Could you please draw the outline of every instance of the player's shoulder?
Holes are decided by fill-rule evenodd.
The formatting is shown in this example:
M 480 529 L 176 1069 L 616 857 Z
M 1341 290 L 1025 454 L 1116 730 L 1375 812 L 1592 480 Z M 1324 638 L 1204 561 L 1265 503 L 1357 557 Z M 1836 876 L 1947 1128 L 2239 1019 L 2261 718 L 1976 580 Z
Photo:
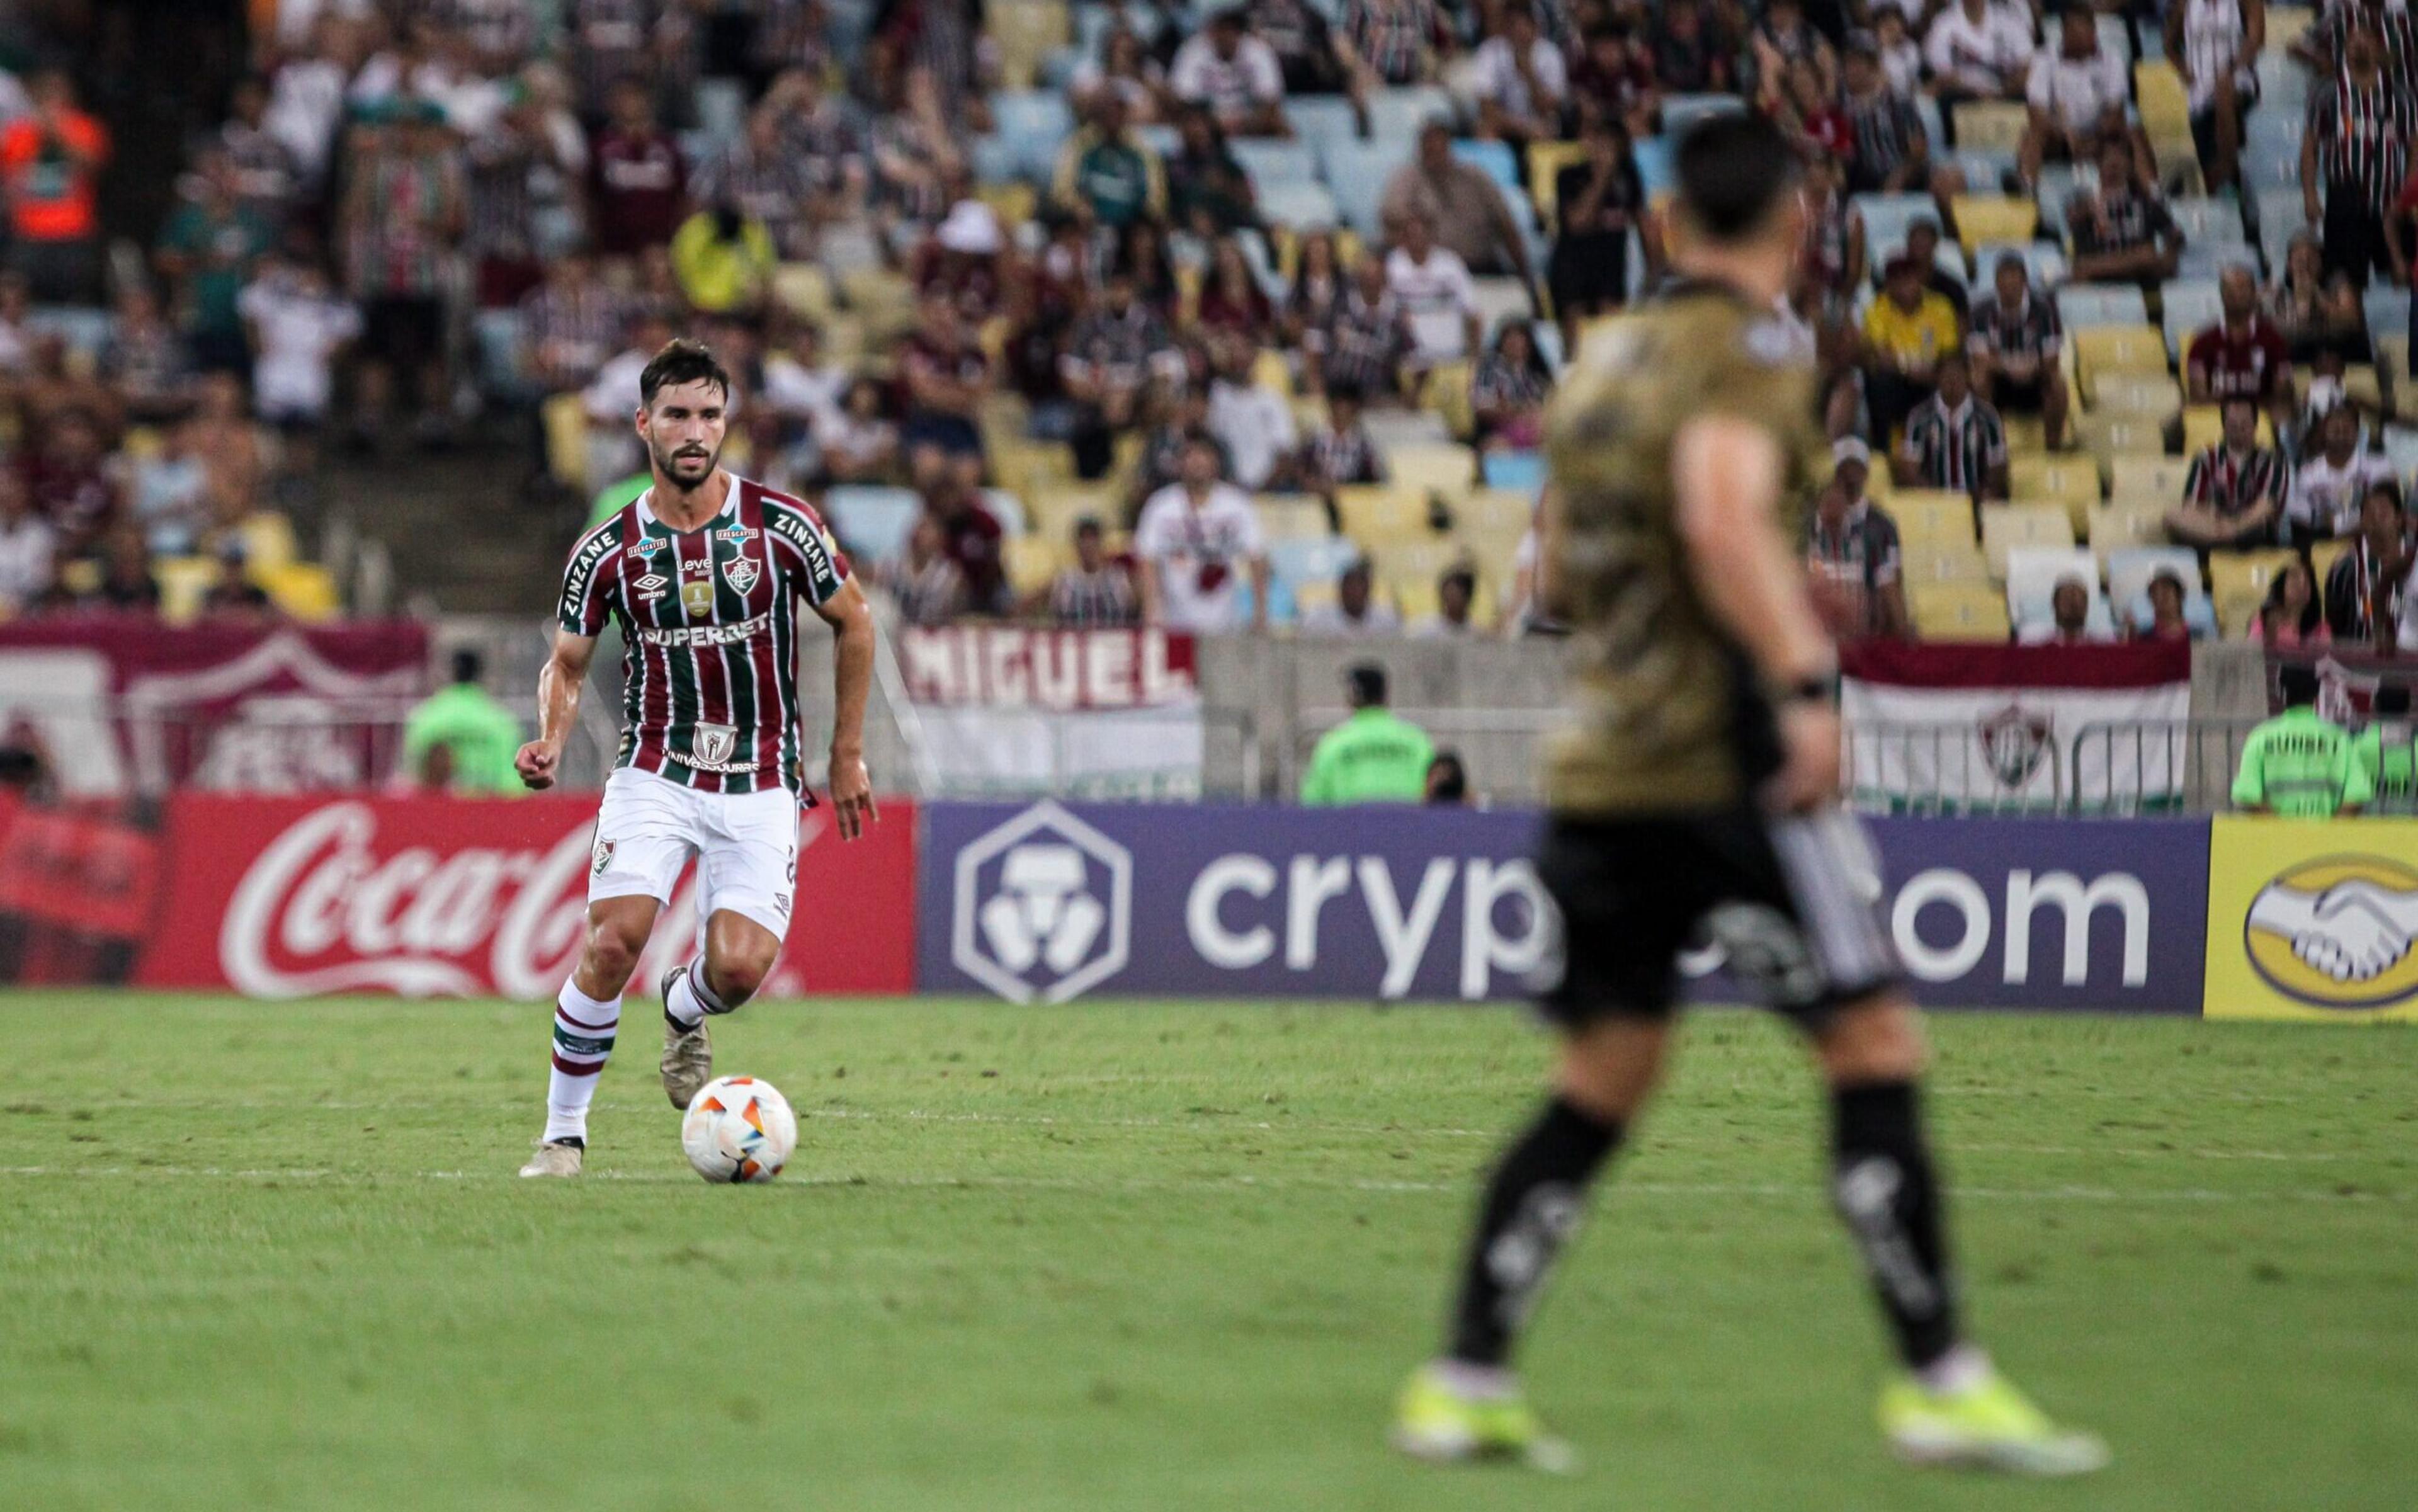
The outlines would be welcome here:
M 589 527 L 573 545 L 569 559 L 574 569 L 584 566 L 591 568 L 612 553 L 627 543 L 634 519 L 634 511 L 625 505 Z
M 1805 366 L 1800 336 L 1777 311 L 1758 307 L 1735 291 L 1722 285 L 1695 283 L 1671 285 L 1649 301 L 1605 323 L 1583 341 L 1578 370 L 1582 388 L 1645 381 L 1662 392 L 1745 378 L 1760 373 L 1785 374 Z

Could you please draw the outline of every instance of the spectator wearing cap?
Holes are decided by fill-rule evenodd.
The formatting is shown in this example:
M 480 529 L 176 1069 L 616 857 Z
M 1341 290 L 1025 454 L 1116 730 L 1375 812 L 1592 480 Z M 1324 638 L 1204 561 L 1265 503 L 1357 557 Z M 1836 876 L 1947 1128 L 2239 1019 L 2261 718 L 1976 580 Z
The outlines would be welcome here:
M 2050 621 L 2034 621 L 2019 627 L 2017 642 L 2028 645 L 2074 645 L 2105 643 L 2116 639 L 2112 628 L 2091 625 L 2090 617 L 2093 598 L 2091 585 L 2078 574 L 2061 575 L 2052 588 Z
M 2146 620 L 2135 619 L 2132 627 L 2134 639 L 2156 641 L 2188 641 L 2196 634 L 2186 619 L 2187 591 L 2182 578 L 2171 570 L 2162 568 L 2153 574 L 2146 588 L 2149 615 Z
M 2399 486 L 2388 459 L 2360 448 L 2360 420 L 2349 404 L 2336 404 L 2326 412 L 2317 430 L 2317 446 L 2306 449 L 2293 471 L 2285 500 L 2283 524 L 2286 543 L 2303 549 L 2313 542 L 2350 534 L 2356 529 L 2363 499 L 2379 484 Z
M 2013 100 L 2022 99 L 2037 46 L 2028 10 L 1994 0 L 1955 0 L 1933 16 L 1923 40 L 1924 60 L 1933 78 L 1933 91 L 1944 111 L 1967 100 Z
M 2041 415 L 2045 441 L 2051 451 L 2062 449 L 2072 398 L 2059 360 L 2063 331 L 2052 301 L 2034 293 L 2023 257 L 2012 252 L 2000 255 L 1993 273 L 1993 296 L 1972 311 L 1967 346 L 1976 390 L 1999 412 Z
M 2201 549 L 2253 546 L 2274 541 L 2291 471 L 2279 451 L 2257 444 L 2257 409 L 2250 396 L 2236 394 L 2222 402 L 2222 435 L 2192 460 L 2184 483 L 2182 501 L 2165 515 L 2165 527 L 2177 541 Z
M 1900 483 L 1963 493 L 1978 500 L 2005 500 L 2009 496 L 2010 463 L 2003 423 L 1995 410 L 1971 390 L 1968 360 L 1960 348 L 1943 352 L 1935 369 L 1936 391 L 1910 413 L 1893 470 Z
M 1472 567 L 1458 563 L 1446 568 L 1438 577 L 1437 610 L 1412 622 L 1407 632 L 1411 637 L 1424 639 L 1468 639 L 1478 634 L 1473 616 L 1477 579 Z
M 1470 87 L 1478 104 L 1477 136 L 1506 142 L 1523 153 L 1530 142 L 1557 138 L 1569 92 L 1567 66 L 1562 52 L 1541 37 L 1534 11 L 1527 5 L 1512 4 L 1499 10 L 1496 33 L 1478 47 L 1473 59 Z
M 1398 611 L 1374 597 L 1373 568 L 1367 556 L 1355 557 L 1337 576 L 1335 601 L 1313 607 L 1302 616 L 1299 629 L 1304 635 L 1336 637 L 1400 635 L 1403 627 Z
M 2098 148 L 2099 183 L 2095 191 L 2077 192 L 2068 204 L 2066 219 L 2074 248 L 2072 277 L 2082 282 L 2134 283 L 2151 293 L 2176 273 L 2185 238 L 2159 195 L 2138 184 L 2133 147 L 2122 140 L 2106 140 Z
M 1852 142 L 1847 182 L 1851 192 L 1924 192 L 1933 188 L 1927 132 L 1912 101 L 1891 91 L 1870 36 L 1860 34 L 1848 47 L 1842 100 Z
M 1336 805 L 1375 802 L 1418 802 L 1426 794 L 1429 770 L 1436 755 L 1426 732 L 1393 714 L 1387 706 L 1387 680 L 1383 668 L 1371 663 L 1353 666 L 1346 672 L 1346 696 L 1352 711 L 1344 721 L 1319 740 L 1303 780 L 1300 801 L 1306 805 Z
M 1525 267 L 1524 238 L 1499 187 L 1483 169 L 1461 160 L 1452 152 L 1450 125 L 1433 118 L 1422 127 L 1416 154 L 1387 180 L 1380 204 L 1380 214 L 1391 236 L 1402 239 L 1413 218 L 1425 217 L 1436 240 L 1475 274 L 1517 274 Z
M 78 109 L 71 83 L 63 69 L 48 68 L 34 74 L 26 84 L 32 111 L 0 127 L 0 196 L 5 196 L 13 245 L 8 250 L 10 265 L 28 281 L 37 301 L 87 303 L 99 290 L 101 270 L 98 195 L 99 177 L 111 154 L 110 135 L 97 118 Z
M 1165 220 L 1169 205 L 1167 178 L 1158 156 L 1133 135 L 1127 125 L 1127 109 L 1123 96 L 1106 89 L 1089 98 L 1090 123 L 1069 139 L 1059 157 L 1052 183 L 1053 201 L 1065 210 L 1086 209 L 1098 224 L 1116 229 L 1143 218 Z
M 1385 286 L 1406 314 L 1415 342 L 1415 366 L 1422 369 L 1465 357 L 1479 349 L 1480 325 L 1475 285 L 1468 267 L 1457 254 L 1434 241 L 1432 223 L 1426 215 L 1414 211 L 1402 221 L 1400 240 L 1385 260 Z
M 1246 628 L 1263 632 L 1267 623 L 1268 565 L 1263 534 L 1248 496 L 1219 478 L 1221 460 L 1216 442 L 1205 432 L 1194 431 L 1184 439 L 1178 480 L 1150 495 L 1141 511 L 1134 538 L 1145 622 L 1192 634 L 1218 634 Z M 1242 588 L 1247 573 L 1252 589 L 1249 619 L 1244 619 Z
M 908 274 L 919 296 L 937 290 L 950 298 L 962 321 L 976 328 L 1001 312 L 1005 282 L 1002 265 L 1008 246 L 995 209 L 979 199 L 964 198 L 955 203 L 929 237 L 918 246 Z
M 1930 395 L 1939 359 L 1961 345 L 1960 330 L 1953 306 L 1942 296 L 1928 288 L 1921 264 L 1902 252 L 1887 264 L 1882 296 L 1872 302 L 1864 316 L 1865 386 L 1873 435 L 1886 442 L 1914 409 Z
M 1180 45 L 1168 70 L 1170 89 L 1179 100 L 1206 108 L 1229 135 L 1285 137 L 1292 133 L 1281 109 L 1286 90 L 1280 64 L 1270 43 L 1250 32 L 1247 12 L 1236 5 L 1214 11 L 1204 28 Z
M 2325 585 L 2324 614 L 2333 637 L 2348 646 L 2381 646 L 2390 640 L 2418 641 L 2418 618 L 2413 618 L 2408 585 L 2410 562 L 2407 527 L 2402 505 L 2390 486 L 2370 487 L 2360 504 L 2358 531 L 2329 571 Z
M 2095 10 L 2078 3 L 2061 10 L 2056 45 L 2035 53 L 2026 81 L 2027 130 L 2018 151 L 2018 171 L 2026 185 L 2036 184 L 2043 160 L 2096 161 L 2104 145 L 2120 143 L 2130 153 L 2139 149 L 2126 120 L 2133 86 L 2124 62 L 2102 49 Z
M 1904 595 L 1899 532 L 1889 516 L 1872 505 L 1865 493 L 1870 463 L 1869 447 L 1859 437 L 1846 436 L 1833 442 L 1834 476 L 1819 494 L 1808 529 L 1808 569 L 1831 632 L 1842 636 L 1906 636 L 1910 625 Z
M 1076 560 L 1060 569 L 1042 594 L 1041 613 L 1055 628 L 1082 630 L 1128 627 L 1140 622 L 1140 604 L 1129 563 L 1107 554 L 1105 529 L 1097 516 L 1083 515 L 1075 522 L 1072 533 Z

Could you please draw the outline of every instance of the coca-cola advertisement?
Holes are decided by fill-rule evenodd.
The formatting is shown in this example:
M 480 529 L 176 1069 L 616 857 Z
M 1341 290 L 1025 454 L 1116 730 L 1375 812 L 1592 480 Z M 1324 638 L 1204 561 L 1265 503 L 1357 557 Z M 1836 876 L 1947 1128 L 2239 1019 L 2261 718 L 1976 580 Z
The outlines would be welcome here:
M 393 774 L 404 712 L 427 688 L 428 631 L 410 620 L 313 626 L 214 622 L 179 629 L 102 616 L 0 625 L 0 741 L 38 752 L 62 795 L 74 799 L 161 794 L 177 786 L 261 792 L 326 791 L 373 787 Z
M 573 966 L 581 941 L 595 796 L 483 800 L 441 797 L 264 797 L 185 791 L 167 802 L 152 883 L 111 906 L 145 914 L 128 980 L 145 986 L 230 989 L 261 999 L 356 992 L 551 999 Z M 769 995 L 907 993 L 913 979 L 915 813 L 900 800 L 858 842 L 842 843 L 826 808 L 801 814 L 797 909 Z M 634 981 L 648 985 L 697 948 L 694 871 L 676 891 Z

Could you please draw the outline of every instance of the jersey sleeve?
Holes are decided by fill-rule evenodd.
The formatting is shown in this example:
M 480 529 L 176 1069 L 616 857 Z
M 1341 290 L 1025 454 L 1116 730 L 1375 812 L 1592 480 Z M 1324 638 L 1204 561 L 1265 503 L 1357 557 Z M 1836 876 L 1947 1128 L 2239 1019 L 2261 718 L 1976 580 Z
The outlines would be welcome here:
M 597 527 L 578 543 L 566 568 L 557 613 L 558 625 L 567 634 L 592 637 L 601 634 L 617 600 L 614 585 L 619 575 L 611 570 L 618 559 L 620 544 L 620 521 L 616 519 Z
M 803 510 L 779 506 L 766 508 L 766 527 L 781 569 L 797 594 L 811 604 L 820 605 L 835 595 L 848 573 L 844 562 L 831 543 L 819 518 Z

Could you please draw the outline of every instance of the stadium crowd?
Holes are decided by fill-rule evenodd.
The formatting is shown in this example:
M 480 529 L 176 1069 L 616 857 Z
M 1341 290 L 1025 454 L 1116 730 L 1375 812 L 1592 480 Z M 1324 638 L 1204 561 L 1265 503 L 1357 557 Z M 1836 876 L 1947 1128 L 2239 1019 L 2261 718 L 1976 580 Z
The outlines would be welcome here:
M 1530 629 L 1541 410 L 1584 328 L 1658 276 L 1671 141 L 1709 111 L 1765 110 L 1798 140 L 1811 174 L 1804 274 L 1772 330 L 1816 360 L 1832 474 L 1807 512 L 1806 554 L 1847 633 L 2060 641 L 2223 634 L 2418 646 L 2404 487 L 2418 435 L 2394 422 L 2406 374 L 2418 44 L 2399 9 L 2339 0 L 2314 16 L 2245 0 L 2175 0 L 2162 20 L 1989 0 L 1256 0 L 1217 8 L 1030 0 L 286 0 L 220 127 L 195 143 L 153 245 L 112 254 L 94 210 L 111 144 L 56 69 L 0 80 L 0 168 L 9 237 L 0 350 L 17 430 L 0 499 L 0 603 L 16 611 L 145 601 L 171 578 L 215 605 L 267 609 L 260 562 L 291 557 L 272 506 L 322 446 L 442 445 L 472 413 L 521 413 L 549 471 L 612 506 L 643 487 L 628 420 L 645 355 L 676 331 L 704 336 L 735 371 L 733 464 L 819 501 L 841 542 L 913 622 L 1017 614 L 1061 623 L 1459 635 Z

